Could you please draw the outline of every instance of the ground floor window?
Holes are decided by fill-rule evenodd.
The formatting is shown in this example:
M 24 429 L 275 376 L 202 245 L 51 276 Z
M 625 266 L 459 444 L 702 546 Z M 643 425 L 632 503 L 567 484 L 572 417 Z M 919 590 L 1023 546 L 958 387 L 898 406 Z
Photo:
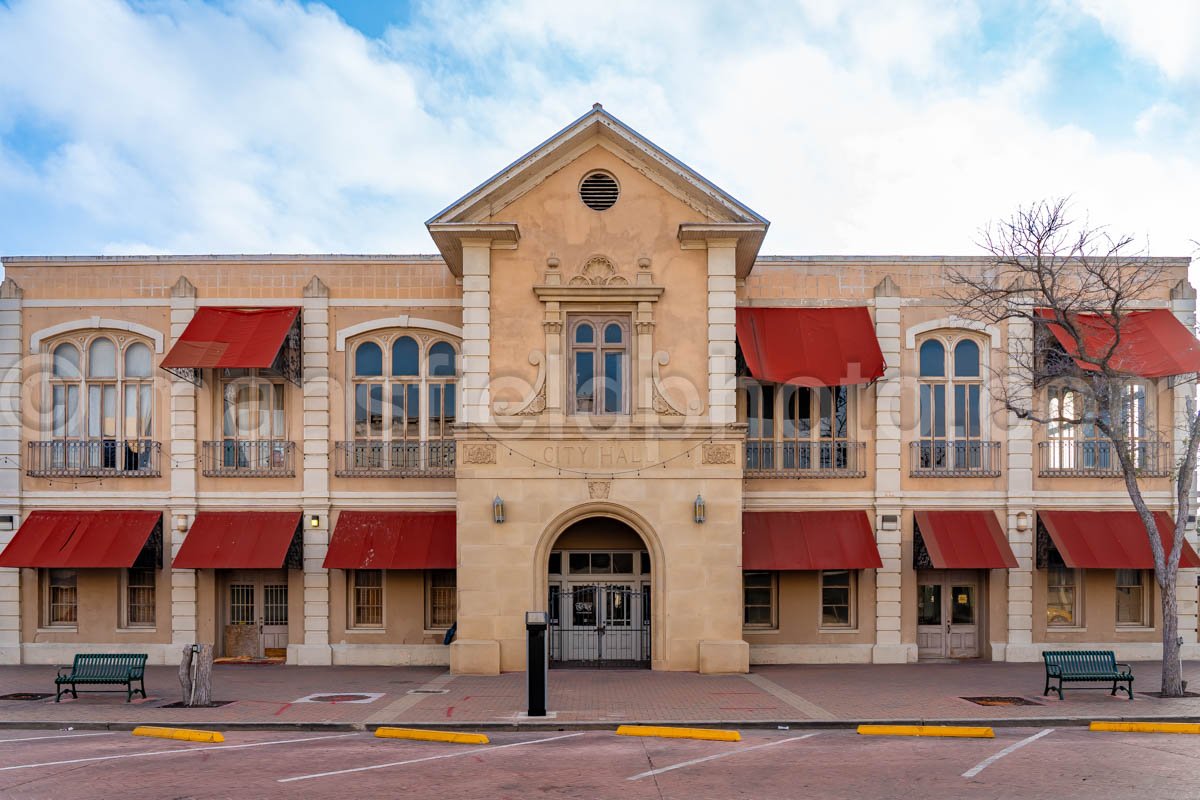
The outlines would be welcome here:
M 847 629 L 854 628 L 856 624 L 855 605 L 856 573 L 849 570 L 828 570 L 820 572 L 821 616 L 820 627 L 827 629 Z
M 1080 611 L 1081 594 L 1080 589 L 1079 571 L 1065 566 L 1050 566 L 1047 571 L 1047 627 L 1082 627 L 1082 617 Z
M 456 591 L 456 572 L 452 570 L 431 570 L 426 573 L 426 629 L 446 629 L 455 623 L 457 614 Z
M 78 619 L 78 606 L 77 571 L 73 569 L 49 569 L 42 571 L 43 589 L 43 624 L 48 627 L 76 627 Z
M 122 628 L 154 628 L 156 621 L 156 570 L 132 568 L 125 571 L 124 576 L 122 619 Z
M 1117 569 L 1116 574 L 1116 624 L 1120 626 L 1147 627 L 1149 623 L 1147 612 L 1149 605 L 1146 601 L 1146 574 L 1143 570 L 1127 569 Z
M 777 572 L 743 572 L 744 611 L 743 623 L 746 629 L 767 629 L 777 627 Z
M 360 569 L 350 571 L 350 603 L 352 611 L 351 626 L 358 628 L 378 628 L 383 626 L 383 570 Z

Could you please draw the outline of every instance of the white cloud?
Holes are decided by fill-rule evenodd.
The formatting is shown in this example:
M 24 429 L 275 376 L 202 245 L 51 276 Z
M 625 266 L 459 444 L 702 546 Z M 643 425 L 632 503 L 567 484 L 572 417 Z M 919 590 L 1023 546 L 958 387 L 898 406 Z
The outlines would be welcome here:
M 1108 34 L 1134 55 L 1155 64 L 1169 79 L 1177 81 L 1185 80 L 1200 83 L 1200 48 L 1196 47 L 1200 39 L 1200 4 L 1193 0 L 1076 0 L 1083 11 L 1096 19 Z
M 276 0 L 212 7 L 180 2 L 140 14 L 113 0 L 77 4 L 61 0 L 0 6 L 0 134 L 23 117 L 36 117 L 63 134 L 63 145 L 42 164 L 21 166 L 0 147 L 0 189 L 82 209 L 95 227 L 93 250 L 431 252 L 422 220 L 588 109 L 596 101 L 773 220 L 766 253 L 971 253 L 979 226 L 1041 196 L 1069 194 L 1096 219 L 1152 236 L 1156 253 L 1189 253 L 1197 231 L 1190 191 L 1200 180 L 1200 157 L 1139 141 L 1115 144 L 1080 128 L 1050 125 L 1037 114 L 1036 98 L 1052 77 L 1043 58 L 1053 47 L 1044 30 L 987 74 L 964 75 L 957 48 L 980 39 L 978 10 L 963 3 L 850 4 L 808 0 L 793 10 L 774 4 L 571 3 L 433 4 L 417 9 L 415 26 L 369 41 L 323 7 Z M 1145 130 L 1159 130 L 1160 112 L 1146 112 Z M 55 69 L 24 69 L 30 63 L 55 64 Z M 37 221 L 53 236 L 53 219 Z

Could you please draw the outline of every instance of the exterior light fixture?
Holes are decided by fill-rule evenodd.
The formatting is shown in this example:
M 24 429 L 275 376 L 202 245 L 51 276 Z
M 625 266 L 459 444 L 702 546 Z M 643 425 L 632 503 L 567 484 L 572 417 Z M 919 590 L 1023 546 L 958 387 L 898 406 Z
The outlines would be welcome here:
M 694 502 L 694 521 L 698 524 L 704 523 L 706 519 L 706 506 L 705 501 L 702 495 L 698 494 Z
M 320 517 L 316 514 L 312 514 L 310 517 L 310 527 L 314 529 L 320 527 Z
M 186 514 L 176 515 L 174 521 L 176 530 L 181 531 L 187 531 L 188 519 Z
M 1029 525 L 1029 515 L 1025 512 L 1019 512 L 1016 516 L 1016 527 L 1018 531 L 1024 531 L 1028 529 Z
M 497 495 L 494 499 L 492 505 L 494 522 L 498 524 L 503 523 L 505 520 L 504 504 L 502 498 Z
M 894 531 L 900 529 L 900 520 L 899 515 L 891 514 L 885 514 L 881 516 L 879 527 L 882 530 Z

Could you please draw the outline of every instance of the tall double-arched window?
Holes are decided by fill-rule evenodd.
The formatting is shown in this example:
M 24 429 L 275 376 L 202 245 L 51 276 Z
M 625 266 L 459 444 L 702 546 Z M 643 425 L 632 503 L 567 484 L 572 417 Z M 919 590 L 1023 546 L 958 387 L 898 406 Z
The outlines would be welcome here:
M 148 459 L 153 428 L 153 360 L 151 346 L 140 340 L 120 341 L 111 335 L 98 334 L 87 338 L 59 342 L 51 346 L 51 435 L 54 443 L 49 457 L 59 465 L 129 470 L 138 468 L 142 461 Z
M 353 346 L 351 362 L 352 382 L 352 442 L 348 444 L 349 470 L 383 469 L 396 471 L 452 468 L 454 464 L 454 441 L 452 427 L 457 417 L 457 351 L 453 343 L 438 339 L 427 340 L 405 332 L 396 336 L 365 339 Z
M 983 438 L 983 384 L 981 346 L 975 338 L 950 334 L 927 338 L 919 345 L 919 422 L 916 469 L 924 470 L 974 471 L 991 469 L 989 452 Z
M 571 409 L 578 414 L 604 414 L 611 415 L 628 413 L 629 361 L 629 318 L 620 316 L 588 315 L 570 318 L 569 332 L 571 367 Z

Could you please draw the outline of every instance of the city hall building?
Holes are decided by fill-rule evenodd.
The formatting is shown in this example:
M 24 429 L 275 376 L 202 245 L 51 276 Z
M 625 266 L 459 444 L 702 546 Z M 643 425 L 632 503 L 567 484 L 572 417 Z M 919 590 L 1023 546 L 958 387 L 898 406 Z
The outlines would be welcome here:
M 1037 660 L 1042 649 L 1110 647 L 1124 660 L 1159 656 L 1162 624 L 1150 553 L 1108 445 L 1087 427 L 1035 425 L 1004 412 L 996 380 L 1031 329 L 964 320 L 946 297 L 948 272 L 986 270 L 987 258 L 763 255 L 768 221 L 598 106 L 427 221 L 435 255 L 6 257 L 0 318 L 0 662 L 56 664 L 83 650 L 149 652 L 152 663 L 176 663 L 184 643 L 213 642 L 222 657 L 283 658 L 294 664 L 445 664 L 460 674 L 524 669 L 525 612 L 549 611 L 552 663 L 738 673 L 763 663 L 894 663 L 944 659 Z M 1172 277 L 1159 296 L 1146 299 L 1123 345 L 1139 368 L 1128 384 L 1128 419 L 1149 503 L 1169 515 L 1180 423 L 1199 368 L 1187 258 L 1155 260 Z M 1197 658 L 1197 555 L 1189 545 L 1178 580 L 1185 657 Z M 1066 386 L 1037 387 L 1035 401 L 1049 415 L 1076 401 Z

